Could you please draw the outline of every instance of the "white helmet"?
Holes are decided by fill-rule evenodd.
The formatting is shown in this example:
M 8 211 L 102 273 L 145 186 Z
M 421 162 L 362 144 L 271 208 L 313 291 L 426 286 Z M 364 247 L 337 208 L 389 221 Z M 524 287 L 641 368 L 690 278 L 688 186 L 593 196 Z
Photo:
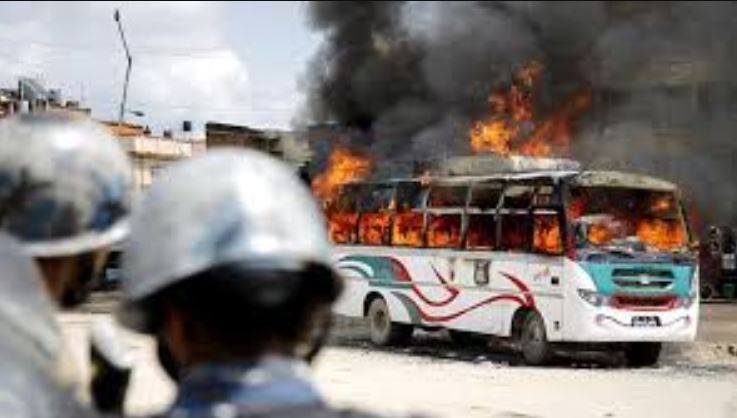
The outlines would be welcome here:
M 18 238 L 33 256 L 62 256 L 82 253 L 112 244 L 122 239 L 127 234 L 127 217 L 130 207 L 131 169 L 128 157 L 114 138 L 102 127 L 89 120 L 62 113 L 46 112 L 46 113 L 22 115 L 0 121 L 0 229 Z
M 168 286 L 214 267 L 237 262 L 248 264 L 253 270 L 302 271 L 310 265 L 319 265 L 330 269 L 330 245 L 327 239 L 323 217 L 309 190 L 286 164 L 265 154 L 249 150 L 221 149 L 172 166 L 150 188 L 132 217 L 131 234 L 124 247 L 123 270 L 123 290 L 125 302 L 122 321 L 132 328 L 147 332 L 147 320 L 143 302 Z M 338 277 L 333 274 L 335 285 L 339 288 Z

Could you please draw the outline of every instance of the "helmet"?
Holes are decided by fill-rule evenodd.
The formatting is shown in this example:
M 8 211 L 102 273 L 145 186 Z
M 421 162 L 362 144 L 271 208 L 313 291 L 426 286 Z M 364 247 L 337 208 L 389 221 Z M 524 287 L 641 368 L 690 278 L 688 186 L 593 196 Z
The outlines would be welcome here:
M 131 220 L 131 234 L 125 245 L 123 265 L 123 292 L 125 304 L 121 319 L 128 326 L 144 332 L 148 319 L 142 307 L 144 300 L 176 282 L 219 266 L 237 262 L 246 264 L 255 271 L 302 271 L 309 265 L 325 266 L 339 289 L 339 280 L 330 267 L 330 245 L 327 238 L 322 215 L 307 188 L 287 165 L 265 154 L 250 150 L 219 149 L 197 158 L 173 165 L 153 183 Z
M 39 114 L 28 114 L 0 121 L 0 229 L 16 236 L 33 256 L 59 256 L 77 254 L 112 244 L 122 239 L 127 231 L 127 217 L 130 206 L 131 173 L 129 161 L 124 151 L 105 129 L 89 120 L 60 113 L 47 112 Z
M 53 304 L 42 287 L 42 279 L 33 260 L 28 257 L 20 243 L 10 236 L 0 233 L 0 271 L 3 277 L 0 281 L 0 340 L 6 348 L 11 346 L 28 356 L 32 362 L 51 369 L 60 358 L 63 348 L 63 340 L 55 318 Z

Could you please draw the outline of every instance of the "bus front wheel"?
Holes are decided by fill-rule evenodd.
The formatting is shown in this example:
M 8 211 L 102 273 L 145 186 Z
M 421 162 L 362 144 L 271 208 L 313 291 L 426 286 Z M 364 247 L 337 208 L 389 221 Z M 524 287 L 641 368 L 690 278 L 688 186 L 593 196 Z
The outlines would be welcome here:
M 368 311 L 368 316 L 371 341 L 375 344 L 381 346 L 399 345 L 408 343 L 412 336 L 413 328 L 411 325 L 393 322 L 387 304 L 383 298 L 379 297 L 371 302 Z
M 545 325 L 541 316 L 536 312 L 529 312 L 525 318 L 520 333 L 519 339 L 522 356 L 526 364 L 535 366 L 549 363 L 553 355 L 553 351 L 551 345 L 547 339 Z
M 628 366 L 633 367 L 647 367 L 656 365 L 658 361 L 662 347 L 662 343 L 652 342 L 639 342 L 635 343 L 630 343 L 625 349 L 625 354 Z

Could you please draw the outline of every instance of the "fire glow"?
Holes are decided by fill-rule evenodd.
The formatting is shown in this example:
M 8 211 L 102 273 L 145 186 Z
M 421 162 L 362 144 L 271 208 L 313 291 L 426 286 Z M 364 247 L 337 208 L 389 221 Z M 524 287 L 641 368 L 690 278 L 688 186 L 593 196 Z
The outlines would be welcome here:
M 537 114 L 536 103 L 539 94 L 542 65 L 533 60 L 514 75 L 511 85 L 507 90 L 497 89 L 492 92 L 488 99 L 490 117 L 474 123 L 469 132 L 471 149 L 475 154 L 492 153 L 503 155 L 522 155 L 538 157 L 544 157 L 567 154 L 573 135 L 573 127 L 575 120 L 591 106 L 592 94 L 590 87 L 582 88 L 542 118 Z
M 352 181 L 359 180 L 363 178 L 370 173 L 372 166 L 371 160 L 367 157 L 351 150 L 343 146 L 338 146 L 333 149 L 329 158 L 326 170 L 317 176 L 312 182 L 312 189 L 315 196 L 320 200 L 324 202 L 328 202 L 334 198 L 340 190 L 343 185 Z

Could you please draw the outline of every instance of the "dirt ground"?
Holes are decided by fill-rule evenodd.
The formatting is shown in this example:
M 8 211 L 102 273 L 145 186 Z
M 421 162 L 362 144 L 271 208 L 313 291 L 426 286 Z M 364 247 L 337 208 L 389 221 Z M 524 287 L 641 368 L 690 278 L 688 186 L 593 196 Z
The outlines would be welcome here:
M 731 318 L 737 318 L 737 305 L 708 305 L 703 312 L 704 323 L 699 343 L 668 346 L 660 367 L 640 370 L 625 369 L 612 362 L 587 358 L 568 360 L 550 368 L 531 368 L 518 365 L 513 355 L 491 352 L 485 348 L 458 348 L 442 335 L 420 333 L 412 347 L 387 350 L 373 348 L 365 342 L 365 325 L 355 321 L 339 321 L 337 335 L 315 364 L 315 378 L 329 401 L 342 406 L 358 407 L 401 417 L 413 411 L 436 417 L 648 417 L 737 417 L 737 328 Z M 128 333 L 125 337 L 135 349 L 136 365 L 126 409 L 131 413 L 140 414 L 157 411 L 169 404 L 174 396 L 173 387 L 156 365 L 151 340 Z M 103 314 L 64 314 L 62 321 L 84 379 L 88 328 L 91 320 Z

